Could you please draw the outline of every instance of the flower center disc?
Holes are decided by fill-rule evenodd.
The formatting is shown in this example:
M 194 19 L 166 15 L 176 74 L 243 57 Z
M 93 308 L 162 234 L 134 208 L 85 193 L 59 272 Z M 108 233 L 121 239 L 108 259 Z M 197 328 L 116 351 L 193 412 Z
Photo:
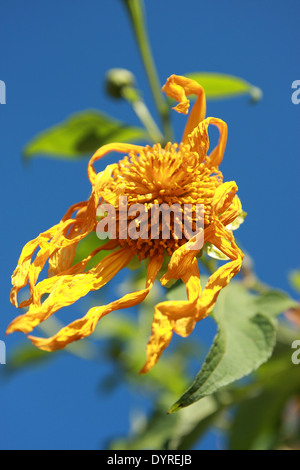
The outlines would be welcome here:
M 205 208 L 202 216 L 205 226 L 209 225 L 211 202 L 216 188 L 222 181 L 222 174 L 214 168 L 207 167 L 207 156 L 204 160 L 195 152 L 191 152 L 189 145 L 168 143 L 164 149 L 158 143 L 152 147 L 147 146 L 139 154 L 133 151 L 119 162 L 117 168 L 113 171 L 111 181 L 105 189 L 103 195 L 103 201 L 113 205 L 116 211 L 117 230 L 116 234 L 121 245 L 128 244 L 141 260 L 165 251 L 169 256 L 182 245 L 187 242 L 187 235 L 182 222 L 179 230 L 180 219 L 185 222 L 189 220 L 189 229 L 196 230 L 197 205 Z M 123 237 L 120 232 L 118 223 L 125 212 L 127 216 L 127 236 Z M 126 198 L 126 206 L 121 209 L 119 205 L 120 197 Z M 184 214 L 190 214 L 185 219 Z

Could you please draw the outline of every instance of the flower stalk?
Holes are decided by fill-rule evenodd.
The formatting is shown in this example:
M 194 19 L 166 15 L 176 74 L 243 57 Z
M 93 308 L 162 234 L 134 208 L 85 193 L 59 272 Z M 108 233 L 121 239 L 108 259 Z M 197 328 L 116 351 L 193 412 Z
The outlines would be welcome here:
M 169 108 L 161 93 L 161 88 L 153 57 L 147 33 L 144 11 L 142 0 L 123 0 L 129 14 L 133 27 L 135 35 L 141 56 L 146 72 L 154 100 L 158 112 L 161 118 L 163 128 L 166 141 L 172 141 L 172 130 L 169 117 Z
M 124 87 L 122 90 L 122 96 L 132 107 L 134 111 L 144 126 L 153 142 L 159 142 L 163 143 L 164 137 L 161 132 L 154 120 L 149 110 L 145 104 L 138 91 L 131 87 Z

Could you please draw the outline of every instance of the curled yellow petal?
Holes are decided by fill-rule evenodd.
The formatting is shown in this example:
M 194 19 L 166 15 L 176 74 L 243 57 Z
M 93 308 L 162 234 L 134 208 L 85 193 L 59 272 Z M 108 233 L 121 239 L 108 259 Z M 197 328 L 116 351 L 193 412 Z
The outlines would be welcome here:
M 120 299 L 112 302 L 107 305 L 90 309 L 84 317 L 75 321 L 63 328 L 55 335 L 47 339 L 30 336 L 29 337 L 33 344 L 39 348 L 46 351 L 52 351 L 64 348 L 64 347 L 72 342 L 88 336 L 93 332 L 97 324 L 102 317 L 117 309 L 128 308 L 136 305 L 143 301 L 152 287 L 158 273 L 161 268 L 163 260 L 162 255 L 149 261 L 147 269 L 147 276 L 145 289 L 135 292 L 127 294 Z
M 186 286 L 187 292 L 188 300 L 178 301 L 170 301 L 162 302 L 156 305 L 152 325 L 152 334 L 147 346 L 147 359 L 140 373 L 146 373 L 156 364 L 163 351 L 166 349 L 170 342 L 174 331 L 181 336 L 186 336 L 190 334 L 194 327 L 195 323 L 193 316 L 196 303 L 201 291 L 200 276 L 197 261 L 195 257 L 183 276 L 182 279 Z
M 209 156 L 209 165 L 213 167 L 218 167 L 220 164 L 223 158 L 227 142 L 228 131 L 227 124 L 223 121 L 220 119 L 212 117 L 206 118 L 207 124 L 211 124 L 217 127 L 219 131 L 220 135 L 219 140 L 217 145 L 212 151 Z
M 50 277 L 60 273 L 71 267 L 75 256 L 78 242 L 77 236 L 83 235 L 84 237 L 89 231 L 87 228 L 86 223 L 77 223 L 80 221 L 86 221 L 89 217 L 92 218 L 95 212 L 91 208 L 89 202 L 84 201 L 73 206 L 69 209 L 61 221 L 67 221 L 71 222 L 64 234 L 70 240 L 70 244 L 63 244 L 63 240 L 60 233 L 56 233 L 52 241 L 58 247 L 54 251 L 49 253 L 49 269 L 48 276 Z M 92 194 L 91 199 L 93 199 L 94 194 Z M 75 216 L 72 215 L 76 212 Z M 32 284 L 34 285 L 36 281 Z
M 18 264 L 12 276 L 12 282 L 13 286 L 10 297 L 11 302 L 14 306 L 18 306 L 17 297 L 18 292 L 27 284 L 31 267 L 31 260 L 36 249 L 40 247 L 40 257 L 35 261 L 33 269 L 36 271 L 34 277 L 37 277 L 38 273 L 42 270 L 48 257 L 50 247 L 48 243 L 57 230 L 61 229 L 61 224 L 58 224 L 47 231 L 42 233 L 35 239 L 27 243 L 23 249 L 19 259 Z
M 204 90 L 200 84 L 184 76 L 173 75 L 168 78 L 166 83 L 161 89 L 170 97 L 179 102 L 173 109 L 183 114 L 187 114 L 189 109 L 190 103 L 187 96 L 192 95 L 196 95 L 197 99 L 191 112 L 184 131 L 182 142 L 185 143 L 188 136 L 199 123 L 205 118 L 206 110 L 206 102 Z
M 226 211 L 232 203 L 233 200 L 238 189 L 237 185 L 234 181 L 230 181 L 222 184 L 217 188 L 212 202 L 212 208 L 215 214 L 218 216 Z
M 147 357 L 146 362 L 140 371 L 140 375 L 146 373 L 156 364 L 160 357 L 162 353 L 168 346 L 172 338 L 173 334 L 172 326 L 171 322 L 167 316 L 161 313 L 158 304 L 155 309 L 152 325 L 152 335 L 147 346 Z
M 7 329 L 7 334 L 16 331 L 21 331 L 27 334 L 33 330 L 40 323 L 48 318 L 55 312 L 61 308 L 72 304 L 89 292 L 94 291 L 99 289 L 115 276 L 118 272 L 128 264 L 134 255 L 126 246 L 119 250 L 110 254 L 106 257 L 94 268 L 86 272 L 78 274 L 68 274 L 55 276 L 42 281 L 35 287 L 33 301 L 27 313 L 18 317 L 11 322 Z M 42 304 L 41 297 L 45 294 L 50 294 Z
M 220 222 L 216 221 L 215 224 L 215 233 L 209 238 L 209 242 L 213 244 L 218 249 L 228 257 L 231 261 L 218 268 L 216 272 L 210 276 L 204 290 L 203 291 L 197 302 L 196 311 L 196 316 L 197 322 L 209 315 L 215 303 L 220 292 L 241 269 L 242 262 L 244 255 L 235 243 L 234 238 L 231 232 L 226 230 Z
M 193 130 L 190 134 L 188 134 L 187 140 L 190 146 L 190 152 L 197 152 L 200 157 L 202 161 L 206 158 L 209 148 L 209 142 L 208 127 L 209 123 L 206 118 L 198 124 Z
M 31 295 L 30 299 L 19 304 L 21 308 L 30 305 L 35 291 L 35 285 L 41 272 L 49 259 L 49 277 L 52 277 L 63 272 L 72 265 L 78 243 L 90 233 L 96 230 L 97 219 L 96 218 L 96 213 L 99 202 L 99 198 L 106 185 L 108 180 L 111 176 L 114 166 L 108 166 L 102 173 L 102 178 L 94 188 L 88 201 L 77 203 L 70 208 L 62 219 L 60 223 L 40 235 L 35 239 L 26 244 L 22 251 L 17 267 L 12 277 L 12 287 L 10 299 L 13 306 L 18 306 L 17 297 L 18 293 L 28 282 Z M 38 248 L 34 261 L 32 261 L 34 254 Z
M 202 230 L 198 234 L 193 237 L 186 243 L 176 250 L 171 257 L 169 262 L 167 271 L 162 277 L 160 281 L 164 287 L 170 280 L 175 279 L 183 279 L 188 271 L 189 272 L 191 264 L 192 264 L 195 257 L 198 254 L 202 247 L 202 243 L 199 243 L 199 238 L 203 238 Z M 204 231 L 204 237 L 205 235 L 205 229 Z
M 228 257 L 232 260 L 225 265 L 220 267 L 214 274 L 210 276 L 203 292 L 201 294 L 200 278 L 195 253 L 186 251 L 182 247 L 174 253 L 169 265 L 168 273 L 163 276 L 162 283 L 166 283 L 171 278 L 181 278 L 186 283 L 188 295 L 188 301 L 174 301 L 162 302 L 155 307 L 154 318 L 152 328 L 152 335 L 147 347 L 147 359 L 145 364 L 141 371 L 143 373 L 148 372 L 156 363 L 164 350 L 168 345 L 174 332 L 184 337 L 189 335 L 193 330 L 197 322 L 209 315 L 214 306 L 220 292 L 239 271 L 242 263 L 243 255 L 235 243 L 233 235 L 223 227 L 222 223 L 216 220 L 206 235 L 213 244 Z M 190 268 L 187 267 L 190 262 Z
M 94 167 L 94 163 L 102 158 L 102 157 L 111 152 L 116 152 L 126 154 L 133 150 L 136 151 L 142 151 L 143 147 L 136 145 L 130 144 L 114 143 L 110 143 L 112 144 L 107 144 L 103 146 L 98 150 L 95 153 L 88 163 L 88 176 L 90 181 L 93 186 L 98 179 L 98 181 L 103 180 L 103 174 L 97 175 L 96 171 Z
M 227 226 L 237 220 L 237 224 L 238 226 L 243 222 L 246 213 L 243 213 L 242 208 L 242 206 L 239 198 L 236 194 L 233 199 L 231 204 L 226 210 L 219 218 L 220 222 L 225 226 Z M 240 218 L 240 221 L 238 222 L 237 218 Z

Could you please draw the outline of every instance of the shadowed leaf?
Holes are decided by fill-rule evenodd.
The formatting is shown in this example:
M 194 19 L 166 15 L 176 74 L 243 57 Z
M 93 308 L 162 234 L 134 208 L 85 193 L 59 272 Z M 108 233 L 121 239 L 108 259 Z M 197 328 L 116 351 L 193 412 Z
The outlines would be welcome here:
M 224 99 L 231 98 L 243 95 L 249 95 L 252 101 L 257 102 L 262 98 L 262 91 L 257 87 L 252 85 L 244 79 L 230 75 L 216 73 L 202 72 L 196 72 L 185 75 L 189 78 L 194 80 L 202 85 L 205 91 L 207 99 Z
M 232 282 L 220 295 L 214 310 L 214 317 L 218 325 L 218 332 L 216 337 L 205 361 L 193 384 L 172 407 L 170 411 L 173 412 L 187 406 L 229 384 L 249 374 L 255 370 L 271 356 L 276 340 L 276 325 L 274 317 L 290 306 L 294 305 L 294 301 L 284 294 L 272 291 L 259 296 L 251 295 L 244 286 L 237 282 Z
M 40 133 L 28 143 L 23 152 L 25 158 L 30 158 L 38 155 L 51 156 L 59 158 L 75 159 L 87 155 L 94 153 L 97 149 L 105 144 L 113 142 L 132 142 L 147 138 L 146 132 L 141 128 L 129 126 L 97 111 L 85 111 L 74 114 L 64 121 Z

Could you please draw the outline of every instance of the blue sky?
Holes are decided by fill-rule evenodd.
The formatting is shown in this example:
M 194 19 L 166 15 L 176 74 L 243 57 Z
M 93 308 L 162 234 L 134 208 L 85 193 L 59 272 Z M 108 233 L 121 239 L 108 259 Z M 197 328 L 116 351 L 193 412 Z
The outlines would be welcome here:
M 299 141 L 300 107 L 291 103 L 292 82 L 300 78 L 299 55 L 299 2 L 295 0 L 264 2 L 256 0 L 241 2 L 236 0 L 207 2 L 196 0 L 145 0 L 149 33 L 161 83 L 170 75 L 201 71 L 228 73 L 242 77 L 264 90 L 263 100 L 254 107 L 246 97 L 208 103 L 208 115 L 224 119 L 229 125 L 229 139 L 222 167 L 225 180 L 235 180 L 239 187 L 239 195 L 249 216 L 239 231 L 239 241 L 255 260 L 256 271 L 261 279 L 270 285 L 290 291 L 287 278 L 289 271 L 298 267 L 299 215 Z M 7 105 L 0 105 L 1 222 L 1 296 L 0 339 L 4 339 L 6 326 L 17 313 L 9 304 L 10 277 L 23 245 L 42 231 L 56 223 L 70 205 L 89 196 L 90 187 L 86 174 L 86 159 L 73 163 L 60 160 L 37 158 L 26 166 L 21 158 L 22 147 L 37 133 L 63 120 L 72 113 L 87 109 L 99 109 L 121 120 L 138 126 L 138 120 L 126 103 L 115 102 L 104 94 L 103 81 L 106 71 L 114 67 L 124 67 L 134 72 L 145 99 L 154 113 L 150 92 L 128 20 L 120 0 L 50 1 L 16 1 L 1 4 L 0 57 L 0 77 L 7 85 Z M 4 380 L 2 365 L 0 372 L 0 449 L 56 448 L 85 449 L 104 448 L 107 438 L 127 432 L 131 407 L 144 407 L 143 400 L 124 386 L 108 397 L 97 393 L 100 378 L 109 371 L 109 365 L 92 363 L 64 354 L 60 359 Z M 186 121 L 183 116 L 173 115 L 177 137 L 179 141 Z M 11 350 L 24 338 L 17 334 L 6 339 L 8 358 Z M 217 448 L 215 436 L 209 435 L 199 448 Z

